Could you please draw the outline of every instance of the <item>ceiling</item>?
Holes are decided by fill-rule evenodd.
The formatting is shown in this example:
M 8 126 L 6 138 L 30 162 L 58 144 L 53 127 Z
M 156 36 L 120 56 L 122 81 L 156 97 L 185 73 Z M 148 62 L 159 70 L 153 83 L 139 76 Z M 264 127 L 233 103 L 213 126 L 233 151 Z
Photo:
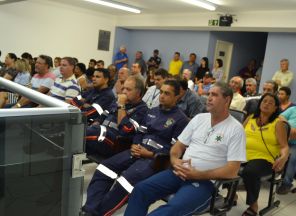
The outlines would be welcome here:
M 240 12 L 261 11 L 284 10 L 296 10 L 296 0 L 210 0 L 218 2 L 222 3 L 218 7 L 215 13 L 219 12 L 224 13 L 235 13 Z M 182 0 L 114 0 L 120 3 L 127 4 L 138 8 L 142 10 L 142 14 L 153 14 L 157 15 L 164 14 L 172 14 L 204 12 L 209 12 L 207 10 L 184 3 Z M 49 1 L 61 3 L 79 7 L 86 9 L 94 10 L 100 12 L 107 13 L 113 15 L 126 15 L 130 13 L 115 9 L 113 9 L 103 6 L 96 5 L 92 3 L 81 0 L 49 0 Z

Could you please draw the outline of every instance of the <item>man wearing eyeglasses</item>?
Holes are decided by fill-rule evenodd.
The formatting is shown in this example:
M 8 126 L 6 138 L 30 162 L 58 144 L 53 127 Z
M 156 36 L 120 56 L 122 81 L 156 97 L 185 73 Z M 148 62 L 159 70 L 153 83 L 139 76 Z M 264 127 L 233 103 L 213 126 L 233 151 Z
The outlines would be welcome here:
M 232 178 L 236 177 L 240 166 L 241 161 L 246 161 L 245 133 L 242 125 L 229 114 L 229 108 L 233 94 L 232 90 L 224 83 L 216 82 L 209 91 L 209 95 L 207 101 L 207 109 L 209 113 L 199 114 L 193 118 L 180 135 L 177 142 L 172 148 L 170 152 L 170 156 L 172 168 L 157 174 L 137 184 L 130 197 L 125 216 L 130 216 L 134 215 L 141 216 L 147 215 L 149 205 L 162 198 L 171 194 L 175 194 L 173 198 L 168 201 L 167 205 L 163 205 L 151 212 L 149 215 L 157 216 L 166 215 L 190 215 L 196 212 L 201 212 L 209 205 L 214 187 L 212 180 Z

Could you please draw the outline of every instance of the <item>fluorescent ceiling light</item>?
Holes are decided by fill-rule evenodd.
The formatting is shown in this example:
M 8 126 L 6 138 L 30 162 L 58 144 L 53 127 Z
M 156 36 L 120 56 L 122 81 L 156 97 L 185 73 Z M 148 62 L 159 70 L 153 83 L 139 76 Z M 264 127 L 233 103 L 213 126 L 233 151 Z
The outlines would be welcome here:
M 127 5 L 119 4 L 115 2 L 103 0 L 83 0 L 85 1 L 93 3 L 98 4 L 105 6 L 114 8 L 130 12 L 135 13 L 140 13 L 142 12 L 138 9 L 133 7 L 131 7 Z
M 222 0 L 205 0 L 207 1 L 214 4 L 219 5 L 223 5 L 223 4 Z
M 208 10 L 215 11 L 216 9 L 217 8 L 213 5 L 204 1 L 198 0 L 182 0 L 185 2 L 189 4 L 190 4 L 200 7 L 204 8 Z

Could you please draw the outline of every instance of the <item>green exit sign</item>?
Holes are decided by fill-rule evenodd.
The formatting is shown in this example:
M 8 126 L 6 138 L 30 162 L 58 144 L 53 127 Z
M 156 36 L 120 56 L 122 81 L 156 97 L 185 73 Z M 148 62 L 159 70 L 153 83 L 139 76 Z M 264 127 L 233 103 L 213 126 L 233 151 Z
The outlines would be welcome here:
M 211 26 L 218 26 L 219 24 L 219 20 L 209 20 L 208 25 Z

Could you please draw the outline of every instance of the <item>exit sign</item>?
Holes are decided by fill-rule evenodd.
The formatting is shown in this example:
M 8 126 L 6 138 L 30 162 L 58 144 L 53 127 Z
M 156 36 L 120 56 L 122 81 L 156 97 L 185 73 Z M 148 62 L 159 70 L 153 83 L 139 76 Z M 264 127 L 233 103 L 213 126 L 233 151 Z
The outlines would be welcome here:
M 219 20 L 215 20 L 217 19 L 213 20 L 209 20 L 208 25 L 209 26 L 218 26 L 219 24 Z

